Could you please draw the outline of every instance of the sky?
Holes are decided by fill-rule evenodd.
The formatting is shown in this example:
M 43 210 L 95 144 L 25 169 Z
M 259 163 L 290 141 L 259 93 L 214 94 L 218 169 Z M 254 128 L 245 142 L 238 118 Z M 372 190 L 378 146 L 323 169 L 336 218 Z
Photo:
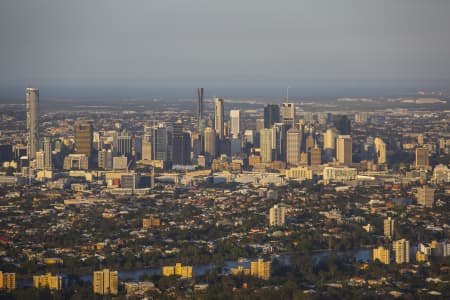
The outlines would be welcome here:
M 450 78 L 450 1 L 446 0 L 230 0 L 223 1 L 203 0 L 77 0 L 72 1 L 50 0 L 0 0 L 0 98 L 23 98 L 25 86 L 36 86 L 48 97 L 88 97 L 193 96 L 195 87 L 204 87 L 208 94 L 225 94 L 229 96 L 285 96 L 286 87 L 290 86 L 289 92 L 293 97 L 329 95 L 344 96 L 375 94 L 403 93 L 426 89 L 449 89 Z

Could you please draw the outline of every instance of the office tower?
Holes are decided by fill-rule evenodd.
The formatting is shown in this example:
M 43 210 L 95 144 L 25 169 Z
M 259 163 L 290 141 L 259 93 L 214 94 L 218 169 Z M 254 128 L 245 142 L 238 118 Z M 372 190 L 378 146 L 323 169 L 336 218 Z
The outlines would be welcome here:
M 100 169 L 107 170 L 111 170 L 113 167 L 113 154 L 111 150 L 109 149 L 103 149 L 98 152 L 98 166 Z
M 273 129 L 271 128 L 265 128 L 260 131 L 260 150 L 261 162 L 265 163 L 272 162 L 273 160 L 274 155 L 273 138 Z
M 91 121 L 80 121 L 75 122 L 75 146 L 76 154 L 85 154 L 89 158 L 92 152 L 93 148 L 93 125 Z
M 290 102 L 286 102 L 284 103 L 283 104 L 282 102 L 280 114 L 281 112 L 282 123 L 289 127 L 287 128 L 291 128 L 295 127 L 295 104 Z
M 237 137 L 240 133 L 241 129 L 240 110 L 230 110 L 230 115 L 231 131 L 230 129 L 231 134 L 233 137 Z
M 428 148 L 422 147 L 418 147 L 420 148 L 416 148 L 415 155 L 416 153 L 416 157 L 415 166 L 418 168 L 427 168 L 429 165 L 429 157 Z
M 378 137 L 374 139 L 374 141 L 376 156 L 376 162 L 379 164 L 385 164 L 386 162 L 386 145 L 382 139 Z
M 322 153 L 321 148 L 317 146 L 317 143 L 310 151 L 310 157 L 309 161 L 311 166 L 316 166 L 321 165 L 322 161 L 322 157 L 321 159 Z
M 204 93 L 204 89 L 202 88 L 198 88 L 197 91 L 198 100 L 197 105 L 197 129 L 200 133 L 203 129 L 203 109 Z
M 39 170 L 43 170 L 44 168 L 44 152 L 42 151 L 37 151 L 35 154 L 35 168 Z
M 28 159 L 34 159 L 37 152 L 39 148 L 39 90 L 35 88 L 26 88 L 26 102 L 27 124 L 27 151 Z
M 1 270 L 0 272 L 0 290 L 4 289 L 9 291 L 17 289 L 16 288 L 16 274 L 14 273 L 3 273 Z
M 424 144 L 424 135 L 422 134 L 418 134 L 417 137 L 417 143 L 419 146 L 423 146 Z
M 269 212 L 269 222 L 270 226 L 283 226 L 285 223 L 285 209 L 284 207 L 277 204 L 272 207 Z
M 437 189 L 432 188 L 425 184 L 422 188 L 418 188 L 416 193 L 417 203 L 418 204 L 423 206 L 427 208 L 431 208 L 434 206 L 434 202 L 435 190 Z
M 289 165 L 293 165 L 294 166 L 299 164 L 300 158 L 301 135 L 301 133 L 298 129 L 294 128 L 290 128 L 287 132 L 286 137 L 286 146 L 287 150 L 286 155 L 286 161 Z
M 101 271 L 94 271 L 93 276 L 93 290 L 94 294 L 107 295 L 118 295 L 118 286 L 119 280 L 118 275 L 118 271 L 111 271 L 108 269 L 104 269 Z
M 339 135 L 337 139 L 336 146 L 337 144 L 336 151 L 336 156 L 338 163 L 344 165 L 348 166 L 352 164 L 352 137 L 349 135 Z
M 373 261 L 379 260 L 381 264 L 390 264 L 390 250 L 382 246 L 380 246 L 378 247 L 373 249 Z
M 204 151 L 206 155 L 207 153 L 210 157 L 215 158 L 217 154 L 217 138 L 215 130 L 213 128 L 207 127 L 209 128 L 205 128 L 204 135 Z
M 52 145 L 51 138 L 49 137 L 45 137 L 44 140 L 43 149 L 44 147 L 44 169 L 46 170 L 50 170 L 53 168 L 52 155 Z
M 307 136 L 305 142 L 305 148 L 306 152 L 310 152 L 313 147 L 314 147 L 315 143 L 314 133 L 311 131 Z
M 203 135 L 201 133 L 195 132 L 196 133 L 191 133 L 191 153 L 192 153 L 191 157 L 194 158 L 195 158 L 202 154 L 203 152 L 204 147 L 203 143 L 204 139 Z
M 214 128 L 218 136 L 219 140 L 223 140 L 225 132 L 224 131 L 224 100 L 216 97 L 214 100 L 214 109 L 215 107 L 214 114 Z
M 254 276 L 264 280 L 268 280 L 270 277 L 270 272 L 271 262 L 269 261 L 264 261 L 263 259 L 259 259 L 256 261 L 252 261 L 251 264 L 251 270 L 250 272 L 251 276 Z
M 39 275 L 33 276 L 33 287 L 38 289 L 41 288 L 47 288 L 51 290 L 62 290 L 62 277 L 57 275 L 53 275 L 50 273 L 48 273 L 44 275 Z
M 172 161 L 172 128 L 167 126 L 163 122 L 157 126 L 153 127 L 151 131 L 152 151 L 152 160 L 160 160 L 166 162 Z
M 269 104 L 264 107 L 264 128 L 271 128 L 275 123 L 279 123 L 280 121 L 280 108 L 278 105 L 274 104 Z
M 334 128 L 328 128 L 325 133 L 324 138 L 324 150 L 331 149 L 331 150 L 335 150 L 336 144 L 336 132 Z
M 340 135 L 350 135 L 351 133 L 351 121 L 348 117 L 344 115 L 345 116 L 335 116 L 334 118 L 335 122 L 334 123 L 337 130 L 338 130 Z
M 408 263 L 409 263 L 410 259 L 410 244 L 408 240 L 402 239 L 393 242 L 393 249 L 395 253 L 395 261 L 397 264 Z
M 183 131 L 183 124 L 181 120 L 178 120 L 173 126 L 172 143 L 174 151 L 173 152 L 173 156 L 172 160 L 174 165 L 190 165 L 191 147 L 191 142 L 190 133 Z
M 264 118 L 259 118 L 255 120 L 255 128 L 256 132 L 259 132 L 261 129 L 265 128 L 264 125 Z
M 394 237 L 395 229 L 395 220 L 390 217 L 386 218 L 383 223 L 384 231 L 384 236 L 387 238 L 391 239 Z
M 132 138 L 128 133 L 124 131 L 119 137 L 118 135 L 117 144 L 117 154 L 126 156 L 129 158 L 133 157 L 132 156 L 132 152 L 133 148 Z

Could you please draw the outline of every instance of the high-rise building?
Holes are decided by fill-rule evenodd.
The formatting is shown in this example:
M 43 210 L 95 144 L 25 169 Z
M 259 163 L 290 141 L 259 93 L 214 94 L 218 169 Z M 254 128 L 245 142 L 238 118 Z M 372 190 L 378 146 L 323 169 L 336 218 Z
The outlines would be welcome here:
M 322 153 L 321 148 L 317 146 L 317 143 L 310 151 L 310 157 L 309 162 L 311 166 L 316 166 L 321 165 L 322 161 Z
M 373 249 L 373 261 L 379 260 L 382 264 L 390 264 L 390 250 L 382 246 L 380 246 L 378 247 Z
M 389 217 L 383 221 L 384 235 L 386 238 L 392 239 L 394 237 L 395 229 L 395 220 L 390 217 Z
M 420 146 L 424 145 L 424 135 L 422 134 L 418 134 L 417 137 L 417 144 Z
M 26 101 L 27 123 L 27 154 L 29 159 L 34 159 L 37 152 L 39 148 L 39 90 L 35 88 L 26 88 Z
M 408 240 L 402 239 L 393 242 L 393 249 L 395 253 L 395 261 L 397 264 L 408 263 L 409 263 L 410 259 L 410 244 Z
M 219 140 L 223 140 L 225 132 L 224 131 L 224 100 L 216 97 L 214 101 L 214 106 L 215 110 L 214 111 L 214 128 L 219 138 Z
M 91 121 L 85 121 L 80 120 L 75 123 L 75 146 L 76 154 L 84 154 L 89 157 L 91 156 L 93 148 L 93 125 Z
M 204 93 L 204 89 L 202 88 L 198 88 L 197 91 L 198 100 L 197 105 L 197 129 L 200 133 L 203 129 L 203 117 L 204 119 L 203 113 L 203 109 Z
M 52 142 L 50 137 L 46 137 L 45 136 L 43 145 L 44 151 L 44 169 L 49 170 L 50 170 L 53 168 L 52 155 Z
M 275 123 L 279 123 L 280 121 L 280 108 L 278 105 L 274 104 L 269 104 L 264 107 L 264 128 L 271 128 Z
M 345 116 L 334 116 L 334 123 L 336 128 L 339 132 L 340 135 L 350 135 L 351 133 L 351 120 L 347 118 L 349 117 Z
M 230 110 L 230 115 L 231 131 L 230 129 L 231 134 L 233 137 L 237 137 L 240 133 L 241 131 L 241 127 L 240 110 Z
M 336 147 L 336 132 L 334 128 L 330 128 L 326 130 L 324 137 L 324 150 L 330 149 L 334 150 Z
M 169 127 L 162 123 L 157 126 L 152 127 L 150 131 L 151 137 L 151 149 L 152 153 L 151 158 L 153 160 L 159 160 L 165 162 L 172 162 L 172 149 L 173 151 L 172 144 L 173 139 L 172 136 L 172 127 Z
M 250 272 L 251 276 L 254 276 L 264 280 L 268 280 L 270 277 L 270 272 L 271 262 L 269 261 L 264 261 L 263 259 L 259 259 L 256 261 L 252 261 L 251 264 L 251 270 Z
M 103 149 L 98 152 L 98 166 L 100 169 L 107 170 L 111 170 L 113 167 L 113 155 L 111 150 L 109 149 Z
M 3 273 L 1 270 L 0 272 L 0 289 L 12 290 L 16 289 L 16 274 L 14 273 Z
M 125 157 L 131 158 L 132 156 L 133 145 L 132 141 L 132 137 L 128 133 L 124 131 L 121 135 L 118 136 L 117 145 L 117 154 L 127 156 Z
M 421 168 L 427 168 L 429 165 L 429 157 L 428 148 L 424 147 L 417 147 L 415 152 L 416 156 L 415 165 L 417 168 L 423 167 Z
M 273 129 L 271 128 L 265 128 L 260 131 L 260 148 L 261 162 L 265 163 L 272 162 L 274 158 L 273 135 Z
M 181 120 L 178 120 L 173 126 L 173 132 L 172 137 L 173 139 L 172 144 L 174 149 L 173 154 L 172 160 L 174 165 L 190 165 L 191 145 L 190 133 L 183 131 L 183 124 Z
M 286 156 L 286 162 L 290 165 L 297 166 L 300 160 L 301 135 L 301 133 L 298 129 L 294 128 L 290 128 L 287 132 L 286 137 L 286 149 L 287 147 Z
M 62 277 L 58 275 L 53 275 L 50 273 L 48 273 L 44 275 L 39 275 L 33 276 L 33 286 L 38 289 L 41 288 L 47 288 L 51 290 L 61 290 L 62 288 Z
M 376 162 L 379 164 L 385 164 L 386 162 L 386 145 L 382 139 L 378 137 L 374 139 L 374 141 L 376 156 Z
M 336 153 L 336 157 L 339 164 L 348 166 L 352 164 L 352 137 L 349 135 L 339 135 L 336 142 L 337 146 Z
M 118 286 L 119 280 L 117 271 L 111 271 L 108 269 L 104 269 L 100 271 L 94 271 L 93 276 L 93 290 L 94 294 L 107 295 L 118 295 Z
M 210 157 L 215 158 L 217 154 L 217 138 L 215 130 L 213 128 L 207 127 L 204 132 L 204 151 L 206 155 L 207 153 Z
M 45 156 L 43 151 L 37 151 L 35 154 L 35 168 L 38 170 L 43 170 L 44 168 L 44 156 Z
M 287 126 L 290 128 L 296 127 L 295 126 L 295 104 L 290 102 L 286 102 L 281 104 L 281 114 L 282 122 Z
M 69 154 L 64 158 L 63 167 L 66 170 L 88 170 L 89 166 L 89 163 L 88 156 L 84 154 Z
M 282 206 L 277 204 L 272 207 L 269 212 L 269 225 L 272 226 L 283 226 L 285 223 L 285 208 Z
M 431 208 L 434 206 L 434 202 L 435 190 L 437 189 L 432 188 L 425 184 L 422 188 L 418 188 L 416 193 L 417 203 L 427 208 Z

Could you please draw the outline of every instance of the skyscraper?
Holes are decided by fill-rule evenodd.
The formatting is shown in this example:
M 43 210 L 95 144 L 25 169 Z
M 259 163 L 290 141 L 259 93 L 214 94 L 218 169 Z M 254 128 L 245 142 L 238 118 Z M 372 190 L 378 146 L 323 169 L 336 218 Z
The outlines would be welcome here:
M 118 295 L 118 286 L 119 280 L 117 271 L 110 271 L 109 269 L 105 269 L 101 271 L 94 271 L 93 276 L 93 290 L 94 294 L 107 295 L 111 294 L 112 295 Z
M 312 149 L 311 147 L 310 153 L 309 162 L 311 166 L 316 166 L 321 164 L 322 162 L 321 156 L 322 154 L 321 148 L 317 146 L 317 144 L 316 143 Z
M 278 105 L 274 104 L 269 104 L 264 107 L 264 128 L 270 128 L 272 127 L 274 123 L 279 123 L 280 121 L 280 108 Z
M 295 125 L 295 104 L 290 102 L 286 102 L 281 104 L 281 112 L 282 122 L 287 126 L 291 128 L 293 128 Z
M 29 159 L 33 159 L 36 157 L 36 153 L 39 149 L 39 90 L 35 88 L 26 88 L 26 101 L 27 123 L 27 154 Z
M 410 259 L 410 244 L 408 240 L 402 239 L 393 242 L 393 249 L 395 253 L 395 261 L 397 264 L 408 263 L 409 263 Z
M 204 93 L 204 89 L 202 88 L 198 88 L 197 91 L 198 100 L 197 105 L 197 129 L 200 133 L 202 131 L 203 121 L 203 107 Z
M 334 118 L 335 122 L 334 123 L 336 128 L 342 136 L 343 135 L 350 135 L 351 133 L 351 121 L 348 117 L 344 115 L 345 116 L 335 116 Z
M 265 128 L 260 131 L 260 148 L 261 162 L 265 163 L 272 162 L 273 160 L 274 155 L 273 146 L 273 129 L 271 128 Z
M 183 124 L 181 120 L 178 120 L 173 126 L 173 133 L 172 137 L 174 142 L 172 142 L 174 151 L 173 152 L 173 165 L 189 165 L 190 163 L 191 146 L 190 133 L 183 131 Z
M 125 157 L 131 158 L 132 156 L 133 143 L 132 142 L 132 136 L 131 136 L 125 131 L 119 136 L 118 137 L 118 141 L 117 154 L 127 156 Z
M 214 128 L 219 138 L 219 140 L 223 140 L 224 136 L 224 100 L 216 97 L 214 101 L 214 106 L 215 108 L 214 113 Z
M 428 148 L 424 147 L 418 147 L 415 152 L 416 156 L 415 164 L 416 168 L 421 168 L 419 167 L 426 168 L 429 166 Z
M 352 137 L 349 135 L 339 135 L 337 139 L 337 143 L 336 156 L 337 160 L 340 164 L 348 166 L 352 164 Z
M 428 208 L 432 208 L 434 205 L 434 198 L 436 189 L 432 188 L 428 185 L 424 185 L 422 188 L 418 188 L 417 191 L 416 195 L 417 201 L 418 204 Z
M 53 166 L 52 159 L 52 149 L 51 138 L 49 137 L 45 137 L 44 140 L 43 149 L 44 147 L 44 169 L 49 170 L 51 170 Z
M 230 110 L 230 115 L 231 131 L 230 129 L 231 134 L 233 137 L 237 137 L 240 133 L 241 129 L 240 122 L 241 122 L 240 117 L 240 110 Z
M 383 223 L 384 235 L 385 237 L 391 239 L 394 237 L 395 227 L 395 220 L 390 217 L 386 218 Z
M 386 162 L 386 145 L 382 139 L 378 137 L 374 139 L 374 141 L 376 156 L 377 159 L 376 160 L 378 164 L 385 164 Z
M 331 149 L 331 150 L 335 150 L 336 144 L 336 132 L 334 128 L 328 128 L 325 133 L 324 140 L 324 150 Z
M 80 121 L 75 122 L 75 146 L 77 154 L 84 154 L 90 157 L 93 149 L 93 125 L 91 121 Z
M 269 222 L 270 226 L 283 226 L 285 223 L 285 209 L 284 207 L 277 204 L 272 207 L 269 212 Z
M 215 130 L 213 128 L 207 127 L 209 128 L 205 128 L 204 135 L 204 151 L 206 155 L 207 153 L 210 157 L 215 158 L 217 154 L 217 138 Z
M 287 132 L 286 139 L 287 139 L 286 144 L 287 151 L 286 154 L 286 161 L 289 165 L 293 165 L 294 166 L 299 164 L 300 158 L 301 135 L 301 133 L 298 129 L 294 128 L 290 128 Z

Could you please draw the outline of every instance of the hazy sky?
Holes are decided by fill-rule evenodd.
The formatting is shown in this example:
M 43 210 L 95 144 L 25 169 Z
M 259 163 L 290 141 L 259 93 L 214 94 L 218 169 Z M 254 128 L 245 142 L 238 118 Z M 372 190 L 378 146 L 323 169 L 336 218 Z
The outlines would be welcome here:
M 338 93 L 380 89 L 380 94 L 391 89 L 397 92 L 431 88 L 448 87 L 450 80 L 450 0 L 295 0 L 291 1 L 239 0 L 214 1 L 210 0 L 87 0 L 63 1 L 59 0 L 0 0 L 0 97 L 15 95 L 23 96 L 23 89 L 30 84 L 47 90 L 47 95 L 64 95 L 65 91 L 86 96 L 89 92 L 107 95 L 111 92 L 121 90 L 123 95 L 156 92 L 163 94 L 189 93 L 197 86 L 222 93 L 263 96 L 264 92 L 283 95 L 286 85 L 291 86 L 292 94 L 299 95 L 338 91 Z

